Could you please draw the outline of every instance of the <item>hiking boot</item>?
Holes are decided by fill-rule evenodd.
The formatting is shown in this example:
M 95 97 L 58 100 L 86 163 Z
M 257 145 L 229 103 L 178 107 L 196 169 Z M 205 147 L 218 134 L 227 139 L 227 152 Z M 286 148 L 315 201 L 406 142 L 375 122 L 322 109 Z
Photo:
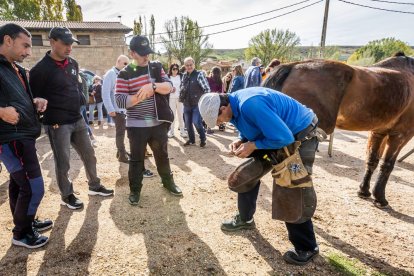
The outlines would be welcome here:
M 174 182 L 169 182 L 169 184 L 163 184 L 163 187 L 169 191 L 172 195 L 177 196 L 182 196 L 182 192 L 180 188 L 177 186 L 176 186 Z
M 114 194 L 114 190 L 110 189 L 106 189 L 103 185 L 101 185 L 97 188 L 89 188 L 88 194 L 93 196 L 98 195 L 106 197 L 106 196 L 110 196 Z
M 200 147 L 203 148 L 206 146 L 206 141 L 201 141 L 200 143 Z
M 70 194 L 70 195 L 66 197 L 62 197 L 61 205 L 65 205 L 70 209 L 74 210 L 76 209 L 80 209 L 84 207 L 83 202 L 77 198 L 74 194 Z
M 187 140 L 183 145 L 184 146 L 188 146 L 193 145 L 196 143 L 194 142 L 189 141 L 191 140 Z
M 231 220 L 227 220 L 225 221 L 221 224 L 221 228 L 223 231 L 227 231 L 231 232 L 240 230 L 245 229 L 254 229 L 255 227 L 255 223 L 253 219 L 250 222 L 242 221 L 240 216 L 241 215 L 237 214 Z
M 32 249 L 38 248 L 44 246 L 48 241 L 48 237 L 40 235 L 40 234 L 35 231 L 32 232 L 34 233 L 27 233 L 20 239 L 15 239 L 13 236 L 12 243 L 13 245 L 20 246 L 27 248 Z
M 314 250 L 306 251 L 291 249 L 286 252 L 283 256 L 283 258 L 287 263 L 301 266 L 306 264 L 310 262 L 313 258 L 319 254 L 319 249 L 317 246 Z
M 42 221 L 37 219 L 35 219 L 32 223 L 33 230 L 37 232 L 41 232 L 49 229 L 53 227 L 53 221 L 49 219 L 46 219 Z
M 143 172 L 143 177 L 145 178 L 149 178 L 154 177 L 154 173 L 153 173 L 149 170 L 148 169 Z
M 140 198 L 140 193 L 131 193 L 129 196 L 129 201 L 130 205 L 138 205 Z

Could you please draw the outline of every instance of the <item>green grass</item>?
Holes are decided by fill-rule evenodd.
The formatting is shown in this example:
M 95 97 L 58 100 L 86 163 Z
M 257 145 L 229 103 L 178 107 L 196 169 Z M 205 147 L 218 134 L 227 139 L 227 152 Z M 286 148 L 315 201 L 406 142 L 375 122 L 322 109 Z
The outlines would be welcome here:
M 367 268 L 360 262 L 356 260 L 349 258 L 344 255 L 338 253 L 330 252 L 326 257 L 327 260 L 330 265 L 334 267 L 334 269 L 346 276 L 355 276 L 366 275 L 381 276 L 385 276 L 387 275 L 376 271 L 369 273 Z

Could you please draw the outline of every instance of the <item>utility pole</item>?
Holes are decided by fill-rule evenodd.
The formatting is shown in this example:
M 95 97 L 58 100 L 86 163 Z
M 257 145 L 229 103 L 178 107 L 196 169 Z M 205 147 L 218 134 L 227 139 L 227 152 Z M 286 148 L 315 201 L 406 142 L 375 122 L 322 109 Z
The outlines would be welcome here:
M 324 15 L 322 31 L 320 49 L 320 58 L 323 58 L 324 54 L 325 45 L 326 37 L 327 23 L 328 19 L 329 7 L 329 0 L 326 0 L 325 5 L 325 11 Z

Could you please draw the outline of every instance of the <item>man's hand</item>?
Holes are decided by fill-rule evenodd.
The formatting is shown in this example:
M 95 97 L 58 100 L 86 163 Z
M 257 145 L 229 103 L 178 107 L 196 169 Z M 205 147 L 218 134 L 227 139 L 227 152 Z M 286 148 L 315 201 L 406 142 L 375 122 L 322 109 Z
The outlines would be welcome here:
M 14 107 L 10 106 L 8 107 L 0 108 L 0 119 L 10 124 L 15 125 L 18 123 L 19 119 L 19 114 Z
M 137 98 L 138 102 L 140 102 L 144 101 L 144 100 L 149 98 L 154 95 L 154 91 L 151 83 L 150 83 L 141 87 L 137 94 Z
M 229 149 L 231 154 L 235 154 L 235 152 L 243 142 L 239 139 L 234 141 L 229 145 Z
M 44 112 L 46 110 L 48 101 L 46 99 L 40 98 L 34 98 L 33 101 L 34 105 L 35 105 L 38 112 Z
M 245 158 L 249 156 L 253 151 L 257 149 L 255 143 L 253 142 L 245 142 L 247 143 L 242 143 L 236 150 L 234 153 L 237 157 L 241 158 Z
M 116 117 L 116 112 L 111 112 L 108 114 L 112 117 Z

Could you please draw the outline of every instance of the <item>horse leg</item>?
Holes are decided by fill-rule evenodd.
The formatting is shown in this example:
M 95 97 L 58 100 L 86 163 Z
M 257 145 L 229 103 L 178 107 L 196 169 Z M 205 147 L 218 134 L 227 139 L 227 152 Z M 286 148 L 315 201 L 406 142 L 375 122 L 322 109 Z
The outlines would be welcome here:
M 403 146 L 411 139 L 411 136 L 406 136 L 401 134 L 399 135 L 389 135 L 387 142 L 387 145 L 384 156 L 384 160 L 380 167 L 380 172 L 377 179 L 373 189 L 373 194 L 375 199 L 374 203 L 376 207 L 383 208 L 388 207 L 388 202 L 385 196 L 385 188 L 390 175 L 393 169 L 398 155 Z
M 383 151 L 384 147 L 381 146 L 386 134 L 371 132 L 368 138 L 367 149 L 366 163 L 366 167 L 364 177 L 362 182 L 359 187 L 358 196 L 363 198 L 367 198 L 371 196 L 370 190 L 370 181 L 373 173 L 377 167 Z

